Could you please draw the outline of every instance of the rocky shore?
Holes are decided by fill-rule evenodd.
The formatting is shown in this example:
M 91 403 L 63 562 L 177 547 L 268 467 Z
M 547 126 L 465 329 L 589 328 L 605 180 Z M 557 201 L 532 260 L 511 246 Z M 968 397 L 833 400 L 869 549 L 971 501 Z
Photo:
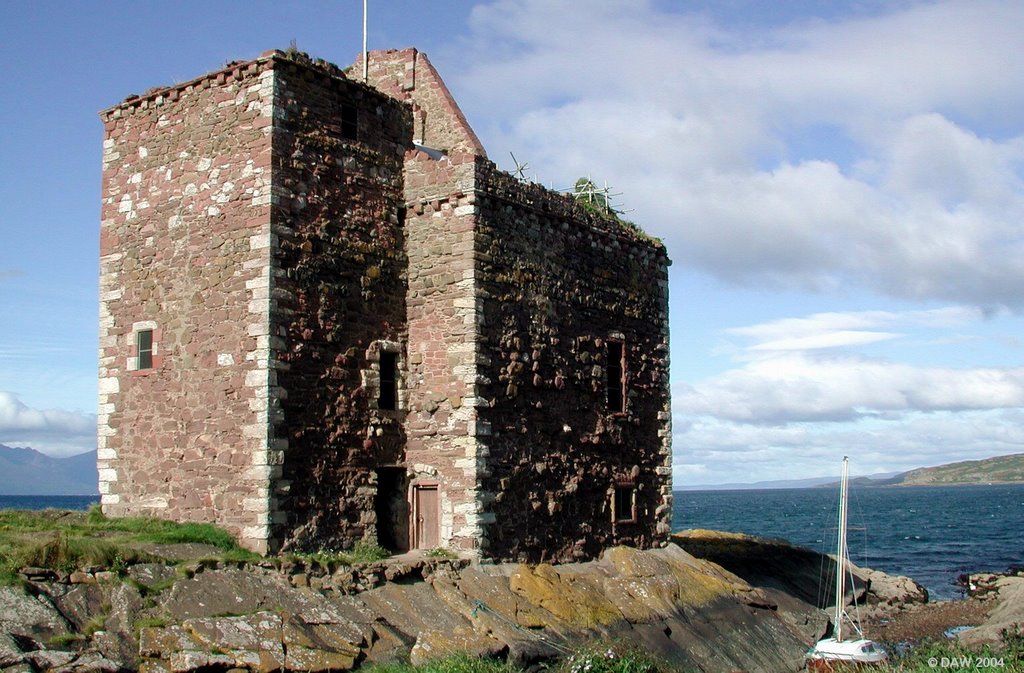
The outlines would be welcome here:
M 848 605 L 856 597 L 863 626 L 868 637 L 891 646 L 954 638 L 967 646 L 1001 643 L 1003 632 L 1024 628 L 1024 571 L 1005 573 L 979 573 L 963 578 L 966 599 L 930 602 L 926 589 L 911 579 L 853 566 L 854 588 L 845 598 Z M 820 576 L 834 576 L 835 560 L 810 550 L 792 546 L 788 542 L 714 531 L 692 530 L 674 535 L 674 541 L 693 555 L 719 564 L 772 596 L 790 595 L 816 606 L 833 606 L 834 598 L 831 585 L 820 587 Z
M 801 670 L 806 648 L 829 629 L 827 614 L 814 607 L 822 556 L 783 543 L 696 530 L 676 536 L 667 548 L 643 551 L 622 547 L 607 550 L 599 561 L 562 565 L 472 564 L 464 560 L 406 556 L 357 566 L 201 560 L 203 549 L 178 544 L 147 550 L 160 561 L 115 568 L 85 568 L 66 573 L 40 568 L 23 568 L 21 586 L 0 587 L 0 668 L 4 673 L 65 672 L 344 671 L 376 663 L 410 661 L 414 664 L 461 650 L 477 656 L 504 658 L 526 667 L 556 660 L 578 644 L 596 639 L 626 641 L 659 657 L 672 670 L 779 672 Z M 961 623 L 967 615 L 953 611 L 931 611 L 926 592 L 910 580 L 859 569 L 856 589 L 873 624 L 900 639 L 908 637 L 900 628 L 941 614 Z M 986 606 L 969 617 L 974 621 L 1020 619 L 1007 605 L 1021 602 L 1021 577 L 988 581 L 986 595 L 961 604 Z M 987 625 L 974 634 L 985 638 Z

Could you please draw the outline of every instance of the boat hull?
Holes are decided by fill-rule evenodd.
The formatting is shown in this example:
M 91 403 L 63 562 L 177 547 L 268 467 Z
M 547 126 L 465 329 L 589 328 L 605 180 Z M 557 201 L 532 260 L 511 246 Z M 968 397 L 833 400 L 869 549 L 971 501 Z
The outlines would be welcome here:
M 869 666 L 887 661 L 887 654 L 885 650 L 869 639 L 844 640 L 838 641 L 834 638 L 828 638 L 818 642 L 813 650 L 807 656 L 808 669 L 813 670 L 820 670 L 831 671 L 835 665 L 851 666 Z

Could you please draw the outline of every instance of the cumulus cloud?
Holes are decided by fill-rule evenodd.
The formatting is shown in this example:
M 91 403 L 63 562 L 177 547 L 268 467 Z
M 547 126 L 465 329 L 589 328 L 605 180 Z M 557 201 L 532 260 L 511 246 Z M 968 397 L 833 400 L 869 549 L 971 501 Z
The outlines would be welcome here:
M 856 455 L 860 474 L 906 470 L 915 467 L 1024 451 L 1024 367 L 956 367 L 912 364 L 859 352 L 868 344 L 900 342 L 919 346 L 938 334 L 950 341 L 949 330 L 961 330 L 958 340 L 981 339 L 973 331 L 987 319 L 985 313 L 974 307 L 953 306 L 927 310 L 832 312 L 776 320 L 724 330 L 721 335 L 733 343 L 728 350 L 735 366 L 696 382 L 676 384 L 673 389 L 674 440 L 679 462 L 674 471 L 681 485 L 777 479 L 833 474 L 840 454 Z M 739 461 L 754 478 L 736 477 L 735 466 Z M 793 466 L 800 465 L 800 475 L 792 474 Z
M 709 415 L 717 418 L 759 424 L 776 424 L 823 421 L 850 421 L 866 417 L 892 415 L 912 411 L 952 411 L 1024 407 L 1024 368 L 979 368 L 963 369 L 915 366 L 856 356 L 812 356 L 806 353 L 789 353 L 758 360 L 716 376 L 695 386 L 682 384 L 674 392 L 673 403 L 676 414 Z
M 708 416 L 727 421 L 763 425 L 827 421 L 838 422 L 877 417 L 896 417 L 907 412 L 928 412 L 1024 408 L 1024 367 L 947 367 L 914 365 L 856 352 L 856 346 L 907 338 L 901 330 L 921 328 L 932 330 L 966 326 L 984 319 L 984 313 L 972 307 L 947 307 L 938 309 L 897 312 L 892 311 L 830 312 L 777 320 L 724 330 L 722 335 L 747 342 L 733 347 L 732 354 L 737 366 L 694 384 L 678 383 L 673 392 L 673 411 L 680 416 Z M 879 331 L 878 327 L 892 327 L 896 331 Z
M 873 14 L 793 22 L 758 32 L 718 24 L 707 16 L 674 12 L 649 2 L 594 2 L 582 11 L 577 3 L 530 0 L 505 0 L 475 8 L 468 48 L 473 55 L 454 80 L 477 107 L 469 117 L 489 121 L 479 130 L 499 163 L 509 149 L 530 163 L 543 183 L 566 188 L 579 174 L 610 182 L 638 222 L 665 239 L 676 262 L 736 284 L 829 291 L 852 284 L 894 297 L 1024 309 L 1024 233 L 1024 135 L 1019 114 L 1024 102 L 1024 42 L 1018 38 L 1024 7 L 1015 3 L 955 1 L 899 4 Z
M 674 435 L 677 449 L 674 470 L 675 487 L 684 489 L 710 484 L 780 480 L 837 475 L 840 458 L 844 455 L 854 456 L 854 475 L 897 472 L 959 460 L 975 460 L 1003 454 L 1020 453 L 1024 444 L 1024 425 L 1019 410 L 948 413 L 912 414 L 897 421 L 875 420 L 852 427 L 844 424 L 826 425 L 754 426 L 706 417 Z M 736 471 L 736 463 L 742 464 L 742 470 Z
M 26 405 L 13 393 L 0 390 L 0 443 L 10 446 L 29 447 L 51 455 L 71 455 L 95 449 L 96 445 L 96 415 L 58 409 L 35 409 Z

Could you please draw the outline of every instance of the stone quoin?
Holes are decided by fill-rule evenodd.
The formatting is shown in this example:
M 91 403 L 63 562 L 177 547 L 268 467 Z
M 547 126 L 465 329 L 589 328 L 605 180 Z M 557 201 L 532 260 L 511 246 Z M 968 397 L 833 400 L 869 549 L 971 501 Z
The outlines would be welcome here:
M 441 547 L 480 558 L 534 562 L 590 559 L 611 545 L 656 546 L 668 540 L 672 504 L 667 255 L 663 245 L 615 216 L 585 208 L 571 197 L 498 171 L 425 54 L 407 49 L 371 52 L 365 84 L 361 59 L 349 72 L 294 51 L 273 51 L 171 87 L 154 89 L 100 112 L 105 126 L 101 223 L 98 457 L 102 508 L 110 516 L 146 515 L 223 525 L 247 547 L 263 553 L 294 549 L 349 548 L 359 540 L 375 541 L 395 551 Z

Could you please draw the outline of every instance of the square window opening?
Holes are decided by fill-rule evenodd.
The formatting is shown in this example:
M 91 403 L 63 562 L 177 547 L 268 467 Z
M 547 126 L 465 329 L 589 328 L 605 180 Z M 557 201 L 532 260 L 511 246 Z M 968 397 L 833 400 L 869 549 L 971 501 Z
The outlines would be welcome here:
M 137 369 L 141 370 L 153 368 L 153 329 L 139 330 L 136 337 L 137 363 Z
M 358 140 L 358 112 L 356 108 L 348 105 L 343 105 L 341 112 L 341 135 L 343 139 L 350 140 Z
M 615 486 L 614 497 L 614 514 L 616 522 L 632 522 L 636 520 L 635 509 L 635 487 L 631 484 L 621 484 Z
M 379 356 L 379 362 L 380 386 L 378 394 L 378 408 L 385 410 L 396 410 L 398 394 L 397 385 L 398 381 L 397 360 L 397 353 L 381 352 Z

